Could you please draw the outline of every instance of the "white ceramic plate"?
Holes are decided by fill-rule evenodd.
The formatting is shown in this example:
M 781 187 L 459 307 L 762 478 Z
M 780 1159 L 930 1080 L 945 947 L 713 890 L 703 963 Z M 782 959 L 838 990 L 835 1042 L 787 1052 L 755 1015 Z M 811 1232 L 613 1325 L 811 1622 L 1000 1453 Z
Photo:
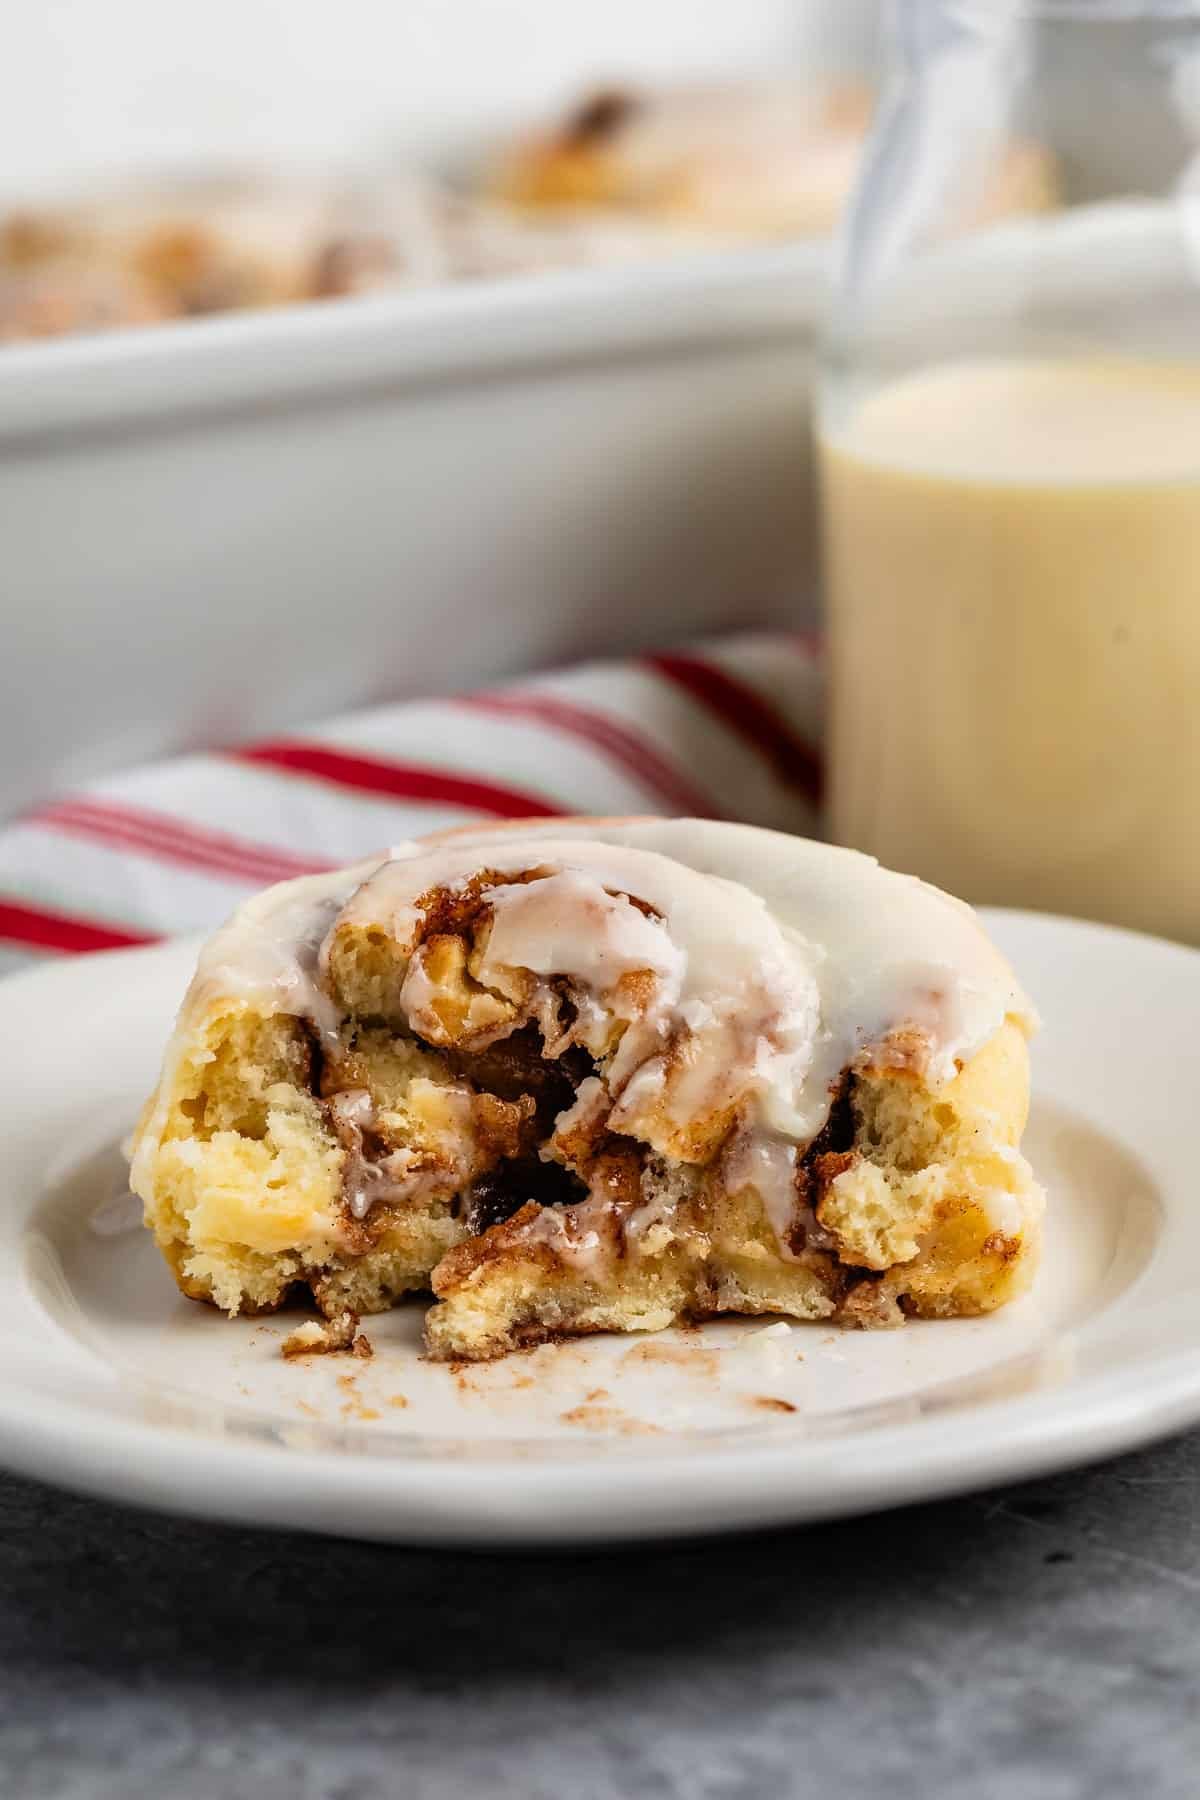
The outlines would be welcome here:
M 832 1517 L 1030 1475 L 1120 1450 L 1200 1418 L 1200 1203 L 1195 1184 L 1195 1032 L 1200 1010 L 1200 954 L 1130 933 L 1042 916 L 995 913 L 990 923 L 1046 1016 L 1035 1057 L 1035 1104 L 1026 1146 L 1051 1195 L 1044 1267 L 1032 1295 L 991 1319 L 910 1324 L 897 1333 L 839 1333 L 820 1327 L 736 1320 L 644 1339 L 591 1339 L 457 1372 L 420 1360 L 418 1305 L 369 1323 L 370 1362 L 342 1356 L 283 1362 L 281 1321 L 233 1321 L 181 1299 L 129 1203 L 118 1146 L 148 1088 L 196 947 L 190 944 L 69 961 L 4 983 L 0 1075 L 0 1458 L 9 1468 L 103 1496 L 216 1518 L 398 1541 L 531 1544 L 629 1539 Z

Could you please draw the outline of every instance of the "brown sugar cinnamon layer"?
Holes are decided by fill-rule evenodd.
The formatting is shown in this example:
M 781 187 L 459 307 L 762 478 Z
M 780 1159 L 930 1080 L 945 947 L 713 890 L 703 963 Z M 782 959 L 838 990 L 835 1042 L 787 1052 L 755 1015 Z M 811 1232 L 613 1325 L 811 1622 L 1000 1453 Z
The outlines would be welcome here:
M 251 903 L 206 951 L 137 1137 L 132 1180 L 180 1288 L 231 1313 L 269 1310 L 305 1292 L 329 1322 L 382 1310 L 406 1292 L 431 1293 L 426 1342 L 438 1358 L 490 1357 L 532 1342 L 593 1331 L 654 1330 L 681 1318 L 761 1312 L 865 1326 L 993 1308 L 1024 1288 L 1036 1262 L 1041 1196 L 1018 1149 L 1027 1099 L 1026 1007 L 1007 970 L 957 904 L 842 852 L 739 827 L 681 822 L 553 822 L 407 847 L 386 863 L 288 885 Z M 838 884 L 819 955 L 769 891 L 776 868 L 794 865 L 798 914 L 818 912 L 816 881 Z M 873 907 L 904 900 L 894 954 Z

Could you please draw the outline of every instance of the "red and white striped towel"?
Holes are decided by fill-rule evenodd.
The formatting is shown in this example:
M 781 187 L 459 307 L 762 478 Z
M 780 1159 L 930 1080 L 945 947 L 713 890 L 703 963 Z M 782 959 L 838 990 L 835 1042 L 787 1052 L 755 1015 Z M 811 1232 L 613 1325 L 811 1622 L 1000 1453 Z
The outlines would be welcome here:
M 0 973 L 40 956 L 126 946 L 217 925 L 245 895 L 264 885 L 354 860 L 406 837 L 475 819 L 574 812 L 696 814 L 732 818 L 800 833 L 815 831 L 820 793 L 820 667 L 812 643 L 797 636 L 755 635 L 619 662 L 590 664 L 471 694 L 391 705 L 338 718 L 293 736 L 216 754 L 186 756 L 94 783 L 18 820 L 0 833 Z

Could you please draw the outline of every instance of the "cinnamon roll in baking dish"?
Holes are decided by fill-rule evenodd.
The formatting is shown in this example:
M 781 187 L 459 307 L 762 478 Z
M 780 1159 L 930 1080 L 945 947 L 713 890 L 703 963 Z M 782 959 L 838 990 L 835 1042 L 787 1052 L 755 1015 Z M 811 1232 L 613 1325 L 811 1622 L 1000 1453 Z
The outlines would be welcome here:
M 855 853 L 740 825 L 696 821 L 555 819 L 476 829 L 399 847 L 384 860 L 274 888 L 248 903 L 205 949 L 135 1141 L 132 1182 L 180 1288 L 229 1312 L 272 1310 L 303 1289 L 330 1320 L 386 1309 L 405 1292 L 430 1293 L 426 1343 L 436 1357 L 483 1358 L 563 1334 L 658 1329 L 681 1317 L 767 1313 L 861 1325 L 991 1310 L 1024 1289 L 1036 1264 L 1042 1196 L 1018 1147 L 1027 1112 L 1029 1004 L 967 906 Z
M 852 188 L 875 103 L 871 89 L 850 80 L 815 82 L 809 74 L 635 90 L 596 91 L 549 129 L 521 134 L 491 163 L 490 186 L 497 199 L 534 214 L 608 212 L 723 241 L 767 241 L 828 232 L 837 222 Z M 961 224 L 965 229 L 1011 216 L 1051 211 L 1059 204 L 1059 176 L 1053 157 L 1039 142 L 1014 138 L 1000 158 L 995 177 Z

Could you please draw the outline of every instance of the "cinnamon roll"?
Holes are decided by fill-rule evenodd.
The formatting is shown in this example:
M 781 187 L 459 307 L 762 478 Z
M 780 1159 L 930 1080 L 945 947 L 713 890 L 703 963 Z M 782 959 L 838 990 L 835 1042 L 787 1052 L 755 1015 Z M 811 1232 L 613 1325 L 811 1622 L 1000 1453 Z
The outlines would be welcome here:
M 1028 1102 L 1029 1001 L 966 905 L 857 853 L 750 827 L 704 821 L 556 819 L 477 828 L 407 845 L 347 871 L 288 883 L 250 900 L 205 948 L 135 1140 L 131 1181 L 181 1290 L 231 1313 L 268 1311 L 303 1292 L 329 1321 L 388 1308 L 404 1293 L 433 1293 L 425 1339 L 435 1358 L 485 1358 L 560 1335 L 659 1329 L 680 1318 L 767 1313 L 860 1326 L 991 1310 L 1023 1290 L 1037 1263 L 1042 1195 L 1019 1148 Z
M 797 75 L 651 89 L 605 89 L 588 96 L 555 127 L 521 134 L 494 160 L 489 179 L 496 197 L 521 209 L 572 214 L 601 211 L 642 219 L 718 241 L 765 241 L 828 232 L 836 225 L 852 187 L 876 99 L 868 86 L 844 79 L 814 84 L 811 78 Z M 1053 156 L 1040 143 L 1014 138 L 998 162 L 994 177 L 961 222 L 965 228 L 1007 216 L 1051 211 L 1058 203 L 1059 179 Z

